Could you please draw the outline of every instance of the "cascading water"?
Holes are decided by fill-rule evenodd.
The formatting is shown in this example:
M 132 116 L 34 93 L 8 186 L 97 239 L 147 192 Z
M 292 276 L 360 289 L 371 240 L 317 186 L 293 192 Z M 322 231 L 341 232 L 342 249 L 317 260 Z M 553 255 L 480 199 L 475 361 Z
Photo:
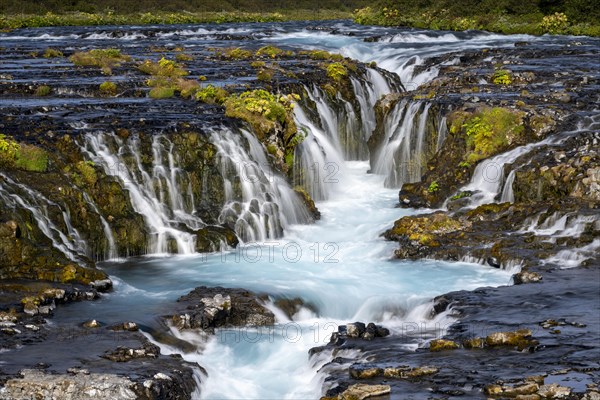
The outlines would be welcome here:
M 424 165 L 423 154 L 429 108 L 431 104 L 427 103 L 404 100 L 396 105 L 385 122 L 385 135 L 373 158 L 374 162 L 372 167 L 375 174 L 386 175 L 385 187 L 392 188 L 401 187 L 403 183 L 416 182 L 421 178 Z
M 185 185 L 185 173 L 177 168 L 174 157 L 172 143 L 163 135 L 155 135 L 152 140 L 152 166 L 148 168 L 144 166 L 140 157 L 140 139 L 134 136 L 125 141 L 112 133 L 100 132 L 86 135 L 83 149 L 95 163 L 101 166 L 106 174 L 117 178 L 128 192 L 135 211 L 141 214 L 150 230 L 151 238 L 148 244 L 148 253 L 165 253 L 174 251 L 185 254 L 195 253 L 195 234 L 179 229 L 179 224 L 183 224 L 193 231 L 205 226 L 198 216 L 193 215 L 193 198 L 189 185 Z M 176 249 L 169 244 L 170 239 L 176 243 Z
M 512 190 L 515 175 L 510 173 L 505 181 L 504 176 L 505 166 L 512 163 L 520 157 L 536 148 L 555 142 L 557 138 L 551 137 L 542 141 L 521 146 L 491 158 L 481 161 L 475 168 L 473 175 L 469 184 L 460 188 L 458 192 L 473 192 L 473 195 L 469 197 L 469 204 L 465 207 L 470 208 L 475 208 L 481 205 L 494 202 L 498 199 L 506 198 L 506 201 L 514 201 L 514 196 Z
M 211 139 L 217 150 L 220 169 L 224 182 L 226 202 L 219 218 L 220 223 L 233 226 L 239 237 L 245 242 L 262 241 L 281 237 L 285 228 L 291 224 L 307 223 L 310 219 L 306 207 L 284 178 L 274 173 L 270 167 L 264 149 L 255 136 L 244 130 L 240 132 L 248 147 L 243 146 L 240 142 L 240 137 L 226 127 L 211 133 Z
M 52 242 L 53 246 L 59 250 L 69 259 L 77 263 L 82 262 L 83 258 L 88 255 L 88 250 L 85 241 L 81 239 L 79 232 L 73 227 L 68 213 L 61 208 L 58 204 L 50 200 L 38 192 L 20 183 L 16 182 L 3 173 L 0 173 L 0 198 L 4 204 L 13 209 L 22 208 L 27 210 L 33 215 L 33 219 L 39 228 Z M 61 211 L 62 221 L 67 230 L 67 235 L 52 221 L 48 214 L 48 208 L 54 208 Z

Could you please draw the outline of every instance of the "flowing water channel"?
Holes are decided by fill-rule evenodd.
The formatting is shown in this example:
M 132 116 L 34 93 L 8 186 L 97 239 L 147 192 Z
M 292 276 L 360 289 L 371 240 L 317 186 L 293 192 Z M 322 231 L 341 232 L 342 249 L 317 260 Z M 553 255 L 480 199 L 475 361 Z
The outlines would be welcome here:
M 396 244 L 387 242 L 379 235 L 397 219 L 416 211 L 396 208 L 400 184 L 420 179 L 421 170 L 405 170 L 402 166 L 421 156 L 428 102 L 400 102 L 386 126 L 386 147 L 379 150 L 374 165 L 369 165 L 367 147 L 348 148 L 343 134 L 357 134 L 365 143 L 375 125 L 373 104 L 397 84 L 372 69 L 365 80 L 351 82 L 360 104 L 361 124 L 352 125 L 355 114 L 330 107 L 316 87 L 305 88 L 317 108 L 318 121 L 305 108 L 297 107 L 296 122 L 308 132 L 295 157 L 302 166 L 316 166 L 303 182 L 317 202 L 322 218 L 313 224 L 287 182 L 270 169 L 262 146 L 250 133 L 223 128 L 212 133 L 211 140 L 217 149 L 226 192 L 220 221 L 232 219 L 243 243 L 236 250 L 225 248 L 210 254 L 194 254 L 194 235 L 189 232 L 205 225 L 193 212 L 195 202 L 168 137 L 154 134 L 152 168 L 147 170 L 137 158 L 136 138 L 125 141 L 112 134 L 73 120 L 74 127 L 85 134 L 80 144 L 90 160 L 120 181 L 128 191 L 133 206 L 153 232 L 147 256 L 107 261 L 100 265 L 115 281 L 115 290 L 98 301 L 72 304 L 57 310 L 55 321 L 67 323 L 94 318 L 106 323 L 132 320 L 143 326 L 155 326 L 157 316 L 181 295 L 200 285 L 242 288 L 269 295 L 264 304 L 276 314 L 277 324 L 272 327 L 220 330 L 211 338 L 196 332 L 170 332 L 197 346 L 195 351 L 183 353 L 185 359 L 199 362 L 207 371 L 197 395 L 207 399 L 290 399 L 319 398 L 326 375 L 317 370 L 333 356 L 327 352 L 310 358 L 308 349 L 328 343 L 329 336 L 340 325 L 355 321 L 374 322 L 388 327 L 394 335 L 406 335 L 407 326 L 419 325 L 419 332 L 412 331 L 406 346 L 413 349 L 441 333 L 451 320 L 445 315 L 430 319 L 432 298 L 449 291 L 510 284 L 512 272 L 475 264 L 432 261 L 394 261 L 390 259 Z M 418 68 L 428 57 L 475 48 L 512 46 L 523 39 L 540 46 L 560 46 L 566 40 L 552 37 L 504 36 L 478 32 L 452 33 L 360 27 L 346 22 L 326 22 L 322 30 L 309 23 L 219 25 L 215 26 L 70 28 L 27 30 L 2 35 L 3 44 L 17 43 L 30 48 L 54 46 L 122 47 L 134 53 L 144 45 L 179 45 L 200 51 L 211 46 L 261 46 L 266 44 L 333 51 L 366 62 L 376 61 L 378 66 L 397 75 L 408 90 L 437 76 L 437 67 Z M 6 179 L 0 191 L 12 205 L 36 209 L 52 240 L 73 259 L 85 251 L 84 244 L 78 247 L 47 222 L 39 196 Z M 274 303 L 277 298 L 301 299 L 304 305 L 290 320 Z M 241 180 L 241 196 L 228 191 L 240 165 L 251 166 L 252 176 Z M 499 194 L 501 186 L 486 189 L 478 203 L 494 201 L 487 193 Z M 167 239 L 175 239 L 178 254 L 167 254 Z M 344 132 L 336 131 L 342 118 L 353 128 Z M 504 157 L 512 159 L 527 149 L 518 149 Z M 165 353 L 182 351 L 159 343 Z M 140 100 L 117 99 L 126 105 Z M 445 124 L 441 123 L 439 137 L 442 142 Z M 375 43 L 362 40 L 367 37 L 379 37 Z M 345 355 L 359 360 L 359 353 Z M 501 198 L 511 200 L 508 190 Z

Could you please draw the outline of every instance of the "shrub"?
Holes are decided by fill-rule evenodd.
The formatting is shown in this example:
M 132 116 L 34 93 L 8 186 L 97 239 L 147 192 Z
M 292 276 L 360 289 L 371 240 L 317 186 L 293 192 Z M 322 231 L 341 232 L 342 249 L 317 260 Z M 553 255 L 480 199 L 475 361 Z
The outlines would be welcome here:
M 45 58 L 52 58 L 63 57 L 63 53 L 57 49 L 47 48 L 44 53 L 43 56 Z
M 256 52 L 256 56 L 266 56 L 270 58 L 274 58 L 286 55 L 289 56 L 293 55 L 293 52 L 289 51 L 285 51 L 279 48 L 274 46 L 269 45 L 261 48 Z
M 430 193 L 434 193 L 438 191 L 440 189 L 439 184 L 436 180 L 432 181 L 428 188 L 428 192 Z
M 287 129 L 286 137 L 290 137 L 297 132 L 291 113 L 294 105 L 292 101 L 301 99 L 298 95 L 294 94 L 278 96 L 262 89 L 257 89 L 228 97 L 224 104 L 226 109 L 225 116 L 241 119 L 251 124 L 261 140 L 266 133 L 276 126 L 275 123 L 285 124 Z
M 106 81 L 99 85 L 99 89 L 101 94 L 114 96 L 117 92 L 117 86 L 114 82 Z
M 217 49 L 216 51 L 217 55 L 223 58 L 239 60 L 244 59 L 249 59 L 254 55 L 251 51 L 239 48 L 227 48 L 225 49 Z
M 563 13 L 557 12 L 551 15 L 544 16 L 540 24 L 540 27 L 544 33 L 545 32 L 553 34 L 558 34 L 565 33 L 569 25 L 568 17 Z
M 222 88 L 213 86 L 209 84 L 209 85 L 203 88 L 198 90 L 195 94 L 195 98 L 200 101 L 209 104 L 223 104 L 229 95 L 227 91 Z
M 112 68 L 119 66 L 123 63 L 131 60 L 130 56 L 121 54 L 120 50 L 112 48 L 107 49 L 94 49 L 87 52 L 78 52 L 72 55 L 70 59 L 76 66 L 100 67 L 103 73 L 107 75 L 112 74 Z
M 0 133 L 0 165 L 4 165 L 9 167 L 13 167 L 28 171 L 37 172 L 42 172 L 46 171 L 48 162 L 48 154 L 42 149 L 32 145 L 20 144 Z
M 494 73 L 492 80 L 494 84 L 501 85 L 508 85 L 512 83 L 512 79 L 510 71 L 502 69 L 503 70 L 496 70 Z
M 326 69 L 327 69 L 327 76 L 337 82 L 339 82 L 348 75 L 348 72 L 346 68 L 343 64 L 336 62 L 329 64 Z
M 40 97 L 47 96 L 51 93 L 51 87 L 46 85 L 42 85 L 38 87 L 37 87 L 35 91 L 35 95 Z
M 468 152 L 465 157 L 465 161 L 471 164 L 496 154 L 506 149 L 507 146 L 517 141 L 524 131 L 522 123 L 523 113 L 499 107 L 491 108 L 487 107 L 480 110 L 466 119 L 462 125 L 461 129 L 465 132 Z M 460 119 L 454 122 L 458 123 Z
M 179 77 L 188 75 L 188 72 L 185 70 L 178 64 L 174 61 L 168 60 L 163 57 L 158 62 L 154 62 L 149 60 L 144 61 L 143 63 L 137 66 L 138 70 L 149 75 L 163 77 L 167 77 L 171 78 L 175 77 Z
M 175 56 L 176 61 L 183 62 L 193 61 L 193 57 L 190 55 L 184 53 L 180 53 Z
M 167 87 L 155 87 L 150 90 L 149 95 L 151 98 L 156 99 L 163 99 L 170 98 L 174 96 L 175 91 L 173 88 Z

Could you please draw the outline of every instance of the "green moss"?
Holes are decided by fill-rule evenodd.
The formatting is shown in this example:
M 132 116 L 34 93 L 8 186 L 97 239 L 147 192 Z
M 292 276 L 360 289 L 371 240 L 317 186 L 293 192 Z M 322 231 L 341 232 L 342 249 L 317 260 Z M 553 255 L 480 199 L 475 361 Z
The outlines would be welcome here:
M 42 97 L 47 96 L 50 94 L 52 90 L 50 86 L 44 85 L 40 85 L 42 86 L 37 87 L 35 91 L 35 95 L 38 96 Z
M 289 56 L 293 55 L 293 52 L 289 51 L 285 51 L 279 48 L 274 46 L 269 45 L 261 48 L 256 52 L 256 56 L 265 56 L 270 58 L 274 58 L 279 57 L 286 55 Z
M 436 180 L 432 181 L 428 188 L 428 192 L 430 193 L 434 193 L 438 191 L 440 189 L 439 184 Z
M 257 69 L 266 67 L 266 63 L 263 61 L 254 61 L 250 64 L 252 67 Z
M 149 95 L 151 98 L 156 99 L 164 99 L 173 97 L 175 93 L 175 89 L 168 87 L 154 87 L 154 88 L 150 90 Z
M 94 163 L 90 161 L 81 161 L 76 164 L 76 168 L 83 178 L 84 182 L 91 186 L 93 186 L 97 181 L 97 176 L 96 172 L 94 168 Z
M 337 82 L 339 82 L 346 77 L 347 77 L 348 73 L 347 69 L 346 68 L 343 64 L 336 62 L 329 64 L 326 69 L 327 71 L 327 76 Z
M 108 75 L 112 73 L 112 68 L 119 66 L 123 63 L 131 60 L 130 56 L 121 54 L 120 50 L 112 48 L 107 49 L 94 49 L 87 52 L 78 52 L 72 55 L 70 59 L 76 66 L 100 67 L 103 73 Z
M 451 350 L 459 348 L 459 345 L 455 342 L 450 340 L 440 339 L 435 339 L 437 340 L 432 340 L 430 343 L 430 351 L 433 352 L 438 352 L 444 350 Z
M 181 66 L 174 61 L 163 58 L 156 62 L 149 60 L 145 60 L 144 62 L 137 66 L 138 70 L 149 75 L 160 77 L 174 78 L 188 75 L 188 72 L 181 67 Z
M 113 96 L 117 94 L 117 86 L 114 82 L 106 81 L 99 85 L 100 94 Z
M 205 103 L 212 104 L 223 104 L 230 94 L 225 90 L 225 89 L 211 85 L 210 84 L 205 87 L 198 90 L 195 94 L 195 98 L 200 101 Z
M 501 85 L 508 85 L 512 83 L 512 79 L 510 71 L 502 69 L 500 70 L 496 70 L 493 76 L 492 80 L 494 84 Z
M 449 198 L 452 201 L 464 198 L 471 197 L 472 193 L 472 192 L 467 191 L 463 191 Z
M 416 241 L 423 245 L 433 247 L 439 246 L 436 236 L 464 229 L 463 225 L 458 221 L 442 213 L 433 214 L 420 216 L 411 216 L 402 218 L 396 221 L 393 228 L 385 234 L 388 236 L 403 236 L 412 241 Z
M 251 124 L 261 140 L 268 132 L 277 127 L 277 123 L 281 126 L 285 126 L 287 132 L 286 137 L 291 137 L 297 130 L 292 116 L 293 100 L 299 100 L 299 96 L 295 94 L 284 95 L 278 96 L 261 89 L 246 92 L 228 97 L 224 103 L 226 110 L 226 116 L 241 119 Z
M 271 82 L 273 78 L 275 72 L 273 70 L 269 69 L 261 69 L 257 74 L 257 79 L 260 81 L 267 82 Z
M 63 57 L 63 53 L 57 49 L 47 48 L 44 52 L 43 57 L 46 58 L 52 58 Z
M 216 49 L 216 55 L 222 58 L 238 60 L 249 59 L 253 57 L 253 53 L 250 51 L 245 49 L 239 48 L 234 48 Z
M 300 54 L 305 55 L 307 55 L 310 59 L 317 60 L 325 60 L 340 61 L 344 60 L 344 58 L 341 54 L 330 53 L 324 50 L 312 50 L 308 51 L 301 51 Z
M 484 107 L 473 113 L 457 112 L 450 116 L 451 125 L 450 132 L 456 134 L 463 132 L 466 136 L 467 152 L 465 156 L 464 162 L 472 164 L 506 150 L 509 145 L 518 141 L 524 132 L 523 119 L 524 113 L 500 107 Z
M 175 60 L 181 62 L 186 62 L 193 61 L 194 58 L 190 55 L 183 53 L 179 53 L 175 55 Z
M 41 148 L 31 145 L 18 143 L 13 139 L 2 134 L 0 134 L 0 165 L 11 167 L 33 172 L 43 172 L 47 170 L 48 160 L 48 154 Z
M 34 172 L 44 172 L 47 170 L 48 158 L 47 152 L 36 146 L 21 144 L 15 160 L 15 167 L 24 170 Z

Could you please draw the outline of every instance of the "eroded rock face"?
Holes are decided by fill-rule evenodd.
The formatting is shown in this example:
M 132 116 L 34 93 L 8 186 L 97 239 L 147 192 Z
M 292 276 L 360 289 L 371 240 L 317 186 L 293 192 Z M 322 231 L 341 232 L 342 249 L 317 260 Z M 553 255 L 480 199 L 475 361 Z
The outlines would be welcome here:
M 213 333 L 215 328 L 228 327 L 262 326 L 275 324 L 275 317 L 271 311 L 261 305 L 259 298 L 252 292 L 241 289 L 230 289 L 219 287 L 212 288 L 204 287 L 198 287 L 188 294 L 178 299 L 177 312 L 173 316 L 169 317 L 175 327 L 181 330 L 190 329 L 201 329 L 208 333 Z

